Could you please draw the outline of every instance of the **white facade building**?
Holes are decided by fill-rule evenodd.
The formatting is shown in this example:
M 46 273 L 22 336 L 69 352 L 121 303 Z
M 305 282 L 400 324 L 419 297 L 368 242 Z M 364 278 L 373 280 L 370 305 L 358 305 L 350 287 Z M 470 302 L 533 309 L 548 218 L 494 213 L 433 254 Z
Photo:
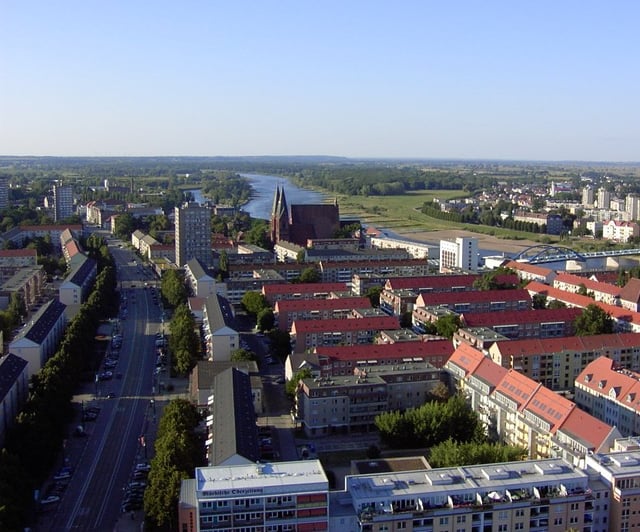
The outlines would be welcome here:
M 471 237 L 459 237 L 454 240 L 440 240 L 440 273 L 457 272 L 477 272 L 478 268 L 478 239 Z

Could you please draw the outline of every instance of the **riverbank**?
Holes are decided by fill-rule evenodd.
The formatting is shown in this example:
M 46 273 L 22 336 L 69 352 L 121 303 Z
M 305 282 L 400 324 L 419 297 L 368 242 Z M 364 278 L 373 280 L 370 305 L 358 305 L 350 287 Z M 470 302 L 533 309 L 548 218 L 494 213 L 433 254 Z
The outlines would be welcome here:
M 430 244 L 438 245 L 440 240 L 452 240 L 459 237 L 472 237 L 478 239 L 478 245 L 479 249 L 495 250 L 496 252 L 512 255 L 516 254 L 531 246 L 540 245 L 540 243 L 533 240 L 513 240 L 498 238 L 494 236 L 457 229 L 428 231 L 420 229 L 397 228 L 393 231 L 400 236 L 409 239 Z

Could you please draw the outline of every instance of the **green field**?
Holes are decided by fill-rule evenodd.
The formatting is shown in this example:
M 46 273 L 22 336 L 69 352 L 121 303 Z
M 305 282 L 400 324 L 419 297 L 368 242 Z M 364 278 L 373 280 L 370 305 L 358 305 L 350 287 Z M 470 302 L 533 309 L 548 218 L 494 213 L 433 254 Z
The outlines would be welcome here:
M 358 219 L 364 224 L 382 227 L 397 231 L 436 231 L 458 229 L 494 236 L 502 239 L 553 242 L 558 241 L 555 237 L 493 227 L 452 222 L 442 220 L 428 216 L 420 212 L 423 202 L 435 199 L 446 200 L 467 197 L 464 192 L 451 190 L 433 190 L 429 191 L 415 191 L 397 196 L 338 196 L 341 217 L 352 217 Z

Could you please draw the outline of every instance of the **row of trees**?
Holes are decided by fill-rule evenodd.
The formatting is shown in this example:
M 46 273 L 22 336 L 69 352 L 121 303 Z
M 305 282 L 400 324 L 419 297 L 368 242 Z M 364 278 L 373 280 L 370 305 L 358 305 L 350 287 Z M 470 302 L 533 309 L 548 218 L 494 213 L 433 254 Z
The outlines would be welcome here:
M 159 422 L 155 445 L 155 455 L 151 462 L 151 467 L 148 477 L 148 485 L 144 495 L 144 510 L 146 515 L 148 528 L 155 529 L 176 530 L 178 525 L 177 510 L 181 481 L 192 477 L 195 468 L 206 465 L 204 453 L 205 446 L 201 435 L 196 430 L 201 420 L 196 407 L 184 398 L 171 401 L 164 409 Z
M 32 490 L 41 483 L 53 465 L 61 448 L 67 426 L 73 415 L 71 398 L 85 371 L 92 369 L 93 360 L 86 354 L 94 352 L 95 333 L 101 318 L 117 309 L 118 299 L 115 291 L 116 283 L 115 269 L 112 264 L 100 261 L 101 268 L 90 296 L 70 323 L 56 352 L 36 375 L 32 376 L 30 391 L 26 404 L 18 416 L 14 427 L 8 432 L 6 447 L 0 455 L 0 489 L 0 530 L 20 530 L 29 520 L 32 507 Z M 107 250 L 92 250 L 103 257 Z
M 176 308 L 171 319 L 170 326 L 169 346 L 173 368 L 178 374 L 184 375 L 188 374 L 195 365 L 200 357 L 200 343 L 196 327 L 195 319 L 187 305 L 183 303 Z

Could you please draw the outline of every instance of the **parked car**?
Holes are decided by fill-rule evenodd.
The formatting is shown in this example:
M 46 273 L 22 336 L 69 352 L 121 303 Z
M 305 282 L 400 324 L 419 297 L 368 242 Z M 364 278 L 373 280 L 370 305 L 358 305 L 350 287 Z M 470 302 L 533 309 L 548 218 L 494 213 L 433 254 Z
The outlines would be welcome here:
M 60 501 L 60 497 L 56 495 L 50 495 L 40 501 L 40 504 L 45 505 L 56 503 Z

